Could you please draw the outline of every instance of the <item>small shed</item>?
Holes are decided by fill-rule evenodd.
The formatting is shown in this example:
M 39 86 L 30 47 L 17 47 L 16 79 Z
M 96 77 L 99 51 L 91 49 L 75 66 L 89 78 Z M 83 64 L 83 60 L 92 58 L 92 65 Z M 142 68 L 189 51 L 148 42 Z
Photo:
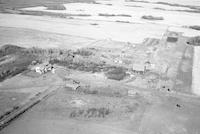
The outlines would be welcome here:
M 178 40 L 178 33 L 174 32 L 169 32 L 167 36 L 167 42 L 172 43 L 176 43 Z
M 145 66 L 142 64 L 133 64 L 132 69 L 134 73 L 143 74 L 145 73 Z
M 40 73 L 38 74 L 42 74 L 42 71 L 40 67 L 38 66 L 36 67 L 35 68 L 35 72 Z

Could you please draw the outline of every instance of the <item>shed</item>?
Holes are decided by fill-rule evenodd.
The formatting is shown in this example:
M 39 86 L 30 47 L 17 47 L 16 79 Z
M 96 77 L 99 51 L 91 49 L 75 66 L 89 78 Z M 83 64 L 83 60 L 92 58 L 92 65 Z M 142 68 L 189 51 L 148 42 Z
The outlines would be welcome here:
M 38 66 L 36 67 L 35 68 L 35 72 L 36 72 L 40 74 L 42 74 L 41 68 Z
M 178 41 L 178 33 L 174 32 L 169 32 L 167 36 L 167 42 L 174 43 Z
M 142 64 L 133 64 L 132 69 L 134 73 L 144 74 L 145 70 L 145 66 Z

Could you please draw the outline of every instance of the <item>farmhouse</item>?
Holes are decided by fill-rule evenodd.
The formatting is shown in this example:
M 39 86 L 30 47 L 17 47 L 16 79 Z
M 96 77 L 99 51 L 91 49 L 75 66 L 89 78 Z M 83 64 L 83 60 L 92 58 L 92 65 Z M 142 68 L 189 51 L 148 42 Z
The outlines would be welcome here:
M 145 64 L 144 69 L 145 67 L 145 72 L 148 71 L 153 70 L 151 69 L 155 69 L 155 64 L 153 64 L 149 61 L 146 61 Z
M 43 74 L 48 72 L 51 71 L 53 73 L 55 73 L 55 69 L 52 64 L 46 63 L 42 63 L 44 64 L 40 64 L 33 67 L 33 70 L 36 70 L 34 71 L 40 74 Z

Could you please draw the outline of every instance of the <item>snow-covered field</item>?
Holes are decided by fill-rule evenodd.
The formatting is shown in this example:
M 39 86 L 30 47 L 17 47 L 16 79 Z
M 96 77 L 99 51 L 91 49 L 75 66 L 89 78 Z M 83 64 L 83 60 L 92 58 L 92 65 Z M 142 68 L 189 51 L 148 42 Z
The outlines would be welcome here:
M 91 38 L 99 40 L 100 39 L 110 39 L 118 41 L 139 43 L 143 41 L 144 39 L 148 37 L 161 38 L 163 33 L 165 32 L 167 28 L 166 26 L 151 24 L 129 24 L 112 22 L 96 21 L 76 20 L 72 19 L 68 20 L 56 18 L 46 17 L 34 16 L 24 15 L 4 14 L 0 14 L 0 26 L 9 27 L 25 28 L 43 31 L 46 32 L 56 33 L 70 35 L 84 37 Z M 95 26 L 91 25 L 91 23 L 97 23 L 100 25 Z
M 163 2 L 175 4 L 188 5 L 196 6 L 200 6 L 200 1 L 198 0 L 146 0 L 144 1 L 155 2 Z
M 193 75 L 192 89 L 193 93 L 197 95 L 200 95 L 200 47 L 194 47 L 194 55 L 193 62 L 193 66 L 192 77 Z
M 98 26 L 94 26 L 92 27 L 88 26 L 84 26 L 84 27 L 80 25 L 73 28 L 71 34 L 76 34 L 74 35 L 80 34 L 80 36 L 88 36 L 92 38 L 102 39 L 106 38 L 110 38 L 114 40 L 121 41 L 137 42 L 142 42 L 144 38 L 149 37 L 154 37 L 161 38 L 161 37 L 167 28 L 176 31 L 183 32 L 187 36 L 191 36 L 200 35 L 200 31 L 197 31 L 181 27 L 184 26 L 196 25 L 200 24 L 200 13 L 193 13 L 173 11 L 158 10 L 153 8 L 157 7 L 165 9 L 178 10 L 191 10 L 190 8 L 184 7 L 180 7 L 165 5 L 148 3 L 138 2 L 126 2 L 122 0 L 112 0 L 108 1 L 102 0 L 104 1 L 96 1 L 100 4 L 78 3 L 74 3 L 64 4 L 67 10 L 47 10 L 47 8 L 42 6 L 40 7 L 36 7 L 24 8 L 20 10 L 44 11 L 43 12 L 63 13 L 76 15 L 83 14 L 88 14 L 92 16 L 73 16 L 75 22 L 86 23 L 91 22 L 98 24 Z M 152 21 L 141 19 L 142 15 L 151 15 L 165 18 L 164 20 Z M 68 31 L 64 31 L 64 33 L 68 32 L 71 28 L 70 24 L 71 20 L 66 20 L 70 27 L 65 26 Z M 51 25 L 53 31 L 58 32 L 59 30 L 59 26 L 55 29 L 53 29 L 55 26 Z M 116 16 L 100 16 L 100 14 L 111 14 Z M 120 21 L 129 22 L 126 24 L 122 24 L 118 22 Z M 129 17 L 125 16 L 119 16 L 122 15 L 130 15 Z M 142 6 L 140 7 L 129 7 L 131 6 Z M 177 1 L 180 5 L 183 0 L 181 2 Z M 49 21 L 49 26 L 51 20 L 46 20 Z M 89 31 L 85 32 L 85 30 L 86 29 Z M 106 5 L 110 3 L 112 5 Z M 175 1 L 171 3 L 176 3 Z
M 161 38 L 165 32 L 168 27 L 167 25 L 159 25 L 151 23 L 133 23 L 135 24 L 124 23 L 108 22 L 102 21 L 86 20 L 66 19 L 68 20 L 57 18 L 46 17 L 36 16 L 23 15 L 5 14 L 0 14 L 0 26 L 9 27 L 24 28 L 38 30 L 46 32 L 63 34 L 90 38 L 97 39 L 97 40 L 102 39 L 110 39 L 118 41 L 126 42 L 141 43 L 144 39 L 149 37 L 156 38 Z M 180 31 L 185 32 L 185 34 L 199 34 L 199 32 L 198 31 L 194 32 L 194 30 L 187 29 L 174 27 L 170 27 L 169 30 Z M 95 26 L 91 25 L 91 23 L 97 23 L 100 25 Z
M 48 12 L 61 13 L 72 14 L 74 19 L 62 19 L 43 16 L 16 15 L 12 14 L 0 14 L 0 26 L 13 27 L 25 28 L 38 30 L 50 32 L 55 33 L 65 34 L 77 36 L 86 37 L 97 39 L 113 39 L 111 40 L 130 42 L 139 43 L 148 37 L 161 38 L 164 33 L 167 29 L 175 31 L 183 32 L 184 35 L 189 36 L 193 36 L 200 35 L 200 31 L 185 28 L 182 26 L 199 25 L 200 23 L 200 13 L 181 12 L 175 11 L 169 11 L 153 9 L 156 7 L 167 9 L 182 10 L 191 10 L 186 7 L 180 7 L 158 4 L 138 2 L 127 2 L 123 0 L 99 0 L 95 2 L 99 4 L 85 3 L 72 3 L 64 4 L 67 10 L 47 10 L 47 8 L 42 6 L 35 7 L 24 8 L 20 10 L 27 10 Z M 153 21 L 141 19 L 142 15 L 150 15 L 164 18 L 164 20 L 159 20 Z M 183 2 L 192 4 L 196 1 L 182 0 L 177 1 L 175 0 L 171 3 L 185 4 Z M 100 14 L 110 14 L 115 16 L 100 16 Z M 92 16 L 77 16 L 81 14 L 88 14 Z M 142 6 L 140 7 L 129 7 L 131 6 Z M 150 2 L 155 2 L 155 0 L 150 0 Z M 164 2 L 170 2 L 168 1 L 160 0 Z M 121 23 L 122 21 L 128 23 Z
M 131 22 L 136 23 L 151 23 L 153 22 L 145 20 L 141 19 L 141 16 L 146 15 L 160 16 L 164 18 L 164 20 L 154 22 L 153 23 L 175 26 L 195 25 L 200 24 L 200 19 L 196 19 L 200 17 L 200 13 L 193 13 L 174 11 L 167 11 L 170 10 L 192 10 L 192 9 L 185 7 L 180 7 L 165 5 L 158 4 L 129 2 L 119 1 L 101 1 L 98 3 L 103 3 L 101 4 L 95 4 L 81 3 L 77 3 L 63 4 L 66 8 L 66 10 L 49 10 L 48 11 L 46 7 L 37 7 L 23 8 L 22 10 L 42 11 L 47 12 L 74 14 L 78 15 L 79 14 L 88 14 L 92 16 L 86 16 L 88 17 L 82 16 L 76 16 L 73 18 L 86 19 L 96 20 L 107 21 L 119 21 L 119 20 Z M 107 14 L 122 15 L 130 15 L 131 17 L 116 16 L 110 17 L 103 16 L 99 16 L 100 13 Z M 159 8 L 157 7 L 162 8 L 167 10 L 158 10 L 153 8 Z M 131 6 L 142 6 L 140 7 L 129 7 Z M 111 6 L 105 5 L 107 4 L 112 4 Z

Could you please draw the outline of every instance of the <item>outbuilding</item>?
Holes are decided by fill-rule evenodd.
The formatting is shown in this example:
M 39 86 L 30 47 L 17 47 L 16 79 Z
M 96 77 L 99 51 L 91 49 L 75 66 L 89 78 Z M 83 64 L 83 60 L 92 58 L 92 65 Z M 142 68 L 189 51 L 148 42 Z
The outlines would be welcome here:
M 167 36 L 167 42 L 172 43 L 176 43 L 178 40 L 178 35 L 179 37 L 178 33 L 174 32 L 169 32 Z
M 145 66 L 140 64 L 133 64 L 132 69 L 133 72 L 139 74 L 144 74 L 145 72 Z
M 36 72 L 40 74 L 42 74 L 46 73 L 50 71 L 53 73 L 55 73 L 55 69 L 53 65 L 48 63 L 42 63 L 44 64 L 40 64 L 33 67 L 33 68 L 35 71 Z

